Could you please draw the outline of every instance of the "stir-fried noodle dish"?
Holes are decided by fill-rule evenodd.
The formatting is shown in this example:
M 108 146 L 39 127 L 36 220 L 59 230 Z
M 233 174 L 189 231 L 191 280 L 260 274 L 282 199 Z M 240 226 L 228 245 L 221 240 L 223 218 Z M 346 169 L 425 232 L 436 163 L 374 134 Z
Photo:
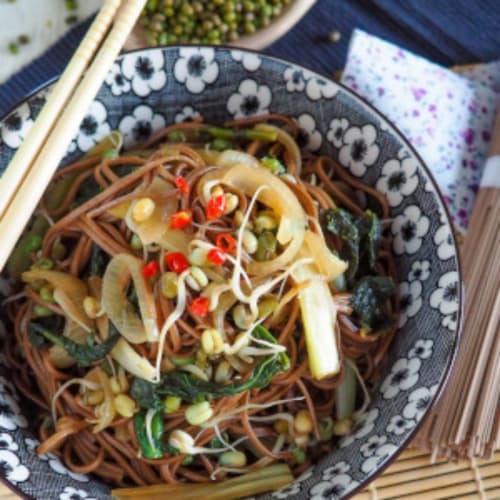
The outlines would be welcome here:
M 375 189 L 350 176 L 334 159 L 299 150 L 299 130 L 293 119 L 282 115 L 270 115 L 213 126 L 197 121 L 169 126 L 132 150 L 121 152 L 121 136 L 115 131 L 79 161 L 59 169 L 8 263 L 8 274 L 17 287 L 3 305 L 17 339 L 3 347 L 18 388 L 34 409 L 31 420 L 40 437 L 39 454 L 56 453 L 73 472 L 93 473 L 114 486 L 215 482 L 262 469 L 273 463 L 284 463 L 296 477 L 337 446 L 338 440 L 351 431 L 357 417 L 368 407 L 370 386 L 377 381 L 397 325 L 396 266 L 383 227 L 389 213 L 387 201 Z

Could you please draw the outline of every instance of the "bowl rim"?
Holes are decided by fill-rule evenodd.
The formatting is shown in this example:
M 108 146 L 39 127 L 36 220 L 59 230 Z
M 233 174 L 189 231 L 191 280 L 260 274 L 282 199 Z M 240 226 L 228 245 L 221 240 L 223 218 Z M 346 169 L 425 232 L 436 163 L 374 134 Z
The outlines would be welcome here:
M 236 47 L 224 44 L 218 45 L 184 43 L 173 45 L 160 45 L 153 47 L 145 47 L 121 52 L 114 61 L 121 59 L 127 55 L 145 51 L 151 51 L 178 50 L 182 48 L 210 48 L 216 50 L 247 52 L 268 60 L 272 60 L 290 65 L 309 72 L 336 85 L 362 105 L 366 107 L 388 125 L 390 132 L 396 136 L 419 162 L 419 167 L 423 168 L 431 183 L 434 191 L 444 210 L 455 250 L 456 268 L 459 286 L 458 296 L 459 306 L 457 313 L 457 326 L 452 347 L 452 352 L 443 373 L 443 377 L 422 418 L 397 448 L 394 454 L 375 470 L 367 475 L 349 495 L 351 497 L 361 492 L 370 483 L 383 473 L 399 456 L 408 446 L 421 428 L 431 409 L 439 403 L 447 386 L 457 359 L 459 348 L 462 340 L 464 305 L 464 289 L 462 265 L 457 240 L 451 219 L 449 210 L 434 175 L 415 148 L 400 130 L 386 115 L 350 88 L 332 77 L 285 58 L 264 53 L 260 50 Z M 61 76 L 62 72 L 38 85 L 21 99 L 9 107 L 7 111 L 0 116 L 0 123 L 18 108 L 33 98 L 37 94 L 56 82 Z M 2 476 L 0 476 L 0 481 L 12 491 L 21 497 L 28 500 L 32 498 Z

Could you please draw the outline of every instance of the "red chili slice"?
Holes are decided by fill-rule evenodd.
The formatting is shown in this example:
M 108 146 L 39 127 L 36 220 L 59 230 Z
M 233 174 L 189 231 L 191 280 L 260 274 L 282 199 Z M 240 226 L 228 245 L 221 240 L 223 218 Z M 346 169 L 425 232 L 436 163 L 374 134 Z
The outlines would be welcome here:
M 218 218 L 223 215 L 227 205 L 227 199 L 225 194 L 221 194 L 213 197 L 209 199 L 207 204 L 206 211 L 206 215 L 208 220 L 213 220 Z
M 226 257 L 223 251 L 217 248 L 211 248 L 207 253 L 207 260 L 216 265 L 221 265 L 225 262 L 226 258 Z
M 190 187 L 185 177 L 181 176 L 177 176 L 175 180 L 175 184 L 183 194 L 188 194 L 190 189 Z
M 181 252 L 172 252 L 165 255 L 165 261 L 169 269 L 173 272 L 179 274 L 189 268 L 189 263 L 185 255 Z
M 189 225 L 192 221 L 192 213 L 190 209 L 184 210 L 173 213 L 170 217 L 170 227 L 173 229 L 182 229 Z
M 144 265 L 142 269 L 142 274 L 145 279 L 150 279 L 154 277 L 158 272 L 159 270 L 159 266 L 157 261 L 151 261 Z
M 237 242 L 236 241 L 229 233 L 222 233 L 216 236 L 216 244 L 219 249 L 226 253 L 229 253 L 233 251 L 236 247 Z
M 208 313 L 209 302 L 207 298 L 205 297 L 199 297 L 195 299 L 194 299 L 190 305 L 189 306 L 189 310 L 192 314 L 203 317 Z

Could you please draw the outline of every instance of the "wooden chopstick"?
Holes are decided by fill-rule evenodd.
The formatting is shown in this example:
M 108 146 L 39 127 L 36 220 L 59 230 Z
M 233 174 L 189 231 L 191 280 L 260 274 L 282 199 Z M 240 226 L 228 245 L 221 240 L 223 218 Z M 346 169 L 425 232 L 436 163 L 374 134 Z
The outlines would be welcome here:
M 2 192 L 2 196 L 11 196 L 10 202 L 0 219 L 0 235 L 2 243 L 0 247 L 0 271 L 4 266 L 6 261 L 26 224 L 29 220 L 66 151 L 71 140 L 77 132 L 80 123 L 96 95 L 112 64 L 119 53 L 146 3 L 146 0 L 124 0 L 116 17 L 112 28 L 104 40 L 83 78 L 66 104 L 61 114 L 54 124 L 54 117 L 45 118 L 50 125 L 43 124 L 43 130 L 50 130 L 37 156 L 32 150 L 25 158 L 25 162 L 17 167 L 28 173 L 14 194 Z M 91 36 L 100 36 L 98 32 Z
M 120 0 L 106 0 L 68 65 L 56 84 L 47 101 L 19 149 L 17 150 L 6 171 L 0 179 L 0 218 L 1 218 L 27 174 L 28 170 L 43 144 L 50 130 L 51 126 L 57 119 L 67 101 L 95 53 L 110 26 L 120 4 Z

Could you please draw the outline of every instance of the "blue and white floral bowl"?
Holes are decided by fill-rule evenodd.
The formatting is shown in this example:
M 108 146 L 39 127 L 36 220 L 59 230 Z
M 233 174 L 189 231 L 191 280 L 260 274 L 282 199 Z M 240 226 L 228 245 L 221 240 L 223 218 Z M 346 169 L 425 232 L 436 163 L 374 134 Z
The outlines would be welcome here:
M 113 129 L 118 129 L 124 134 L 126 146 L 138 142 L 168 123 L 184 121 L 202 114 L 206 121 L 221 123 L 230 119 L 272 112 L 285 113 L 294 117 L 302 130 L 301 147 L 333 156 L 354 175 L 386 195 L 392 210 L 391 233 L 400 276 L 399 288 L 401 307 L 400 329 L 390 349 L 386 371 L 380 384 L 374 390 L 371 406 L 355 425 L 353 433 L 340 441 L 338 448 L 290 486 L 263 499 L 334 499 L 349 496 L 383 470 L 409 442 L 431 404 L 446 383 L 458 343 L 461 306 L 461 279 L 456 247 L 449 219 L 435 183 L 417 155 L 394 127 L 378 113 L 350 91 L 317 74 L 296 65 L 252 52 L 204 47 L 148 49 L 125 54 L 116 61 L 69 148 L 66 161 L 75 159 Z M 98 480 L 68 471 L 54 455 L 39 457 L 34 452 L 37 441 L 23 412 L 28 405 L 13 387 L 0 352 L 0 475 L 18 491 L 38 499 L 85 500 L 109 498 L 109 487 Z M 22 141 L 50 91 L 50 84 L 15 108 L 0 124 L 0 169 L 4 169 Z M 13 342 L 10 332 L 0 323 L 2 342 Z

